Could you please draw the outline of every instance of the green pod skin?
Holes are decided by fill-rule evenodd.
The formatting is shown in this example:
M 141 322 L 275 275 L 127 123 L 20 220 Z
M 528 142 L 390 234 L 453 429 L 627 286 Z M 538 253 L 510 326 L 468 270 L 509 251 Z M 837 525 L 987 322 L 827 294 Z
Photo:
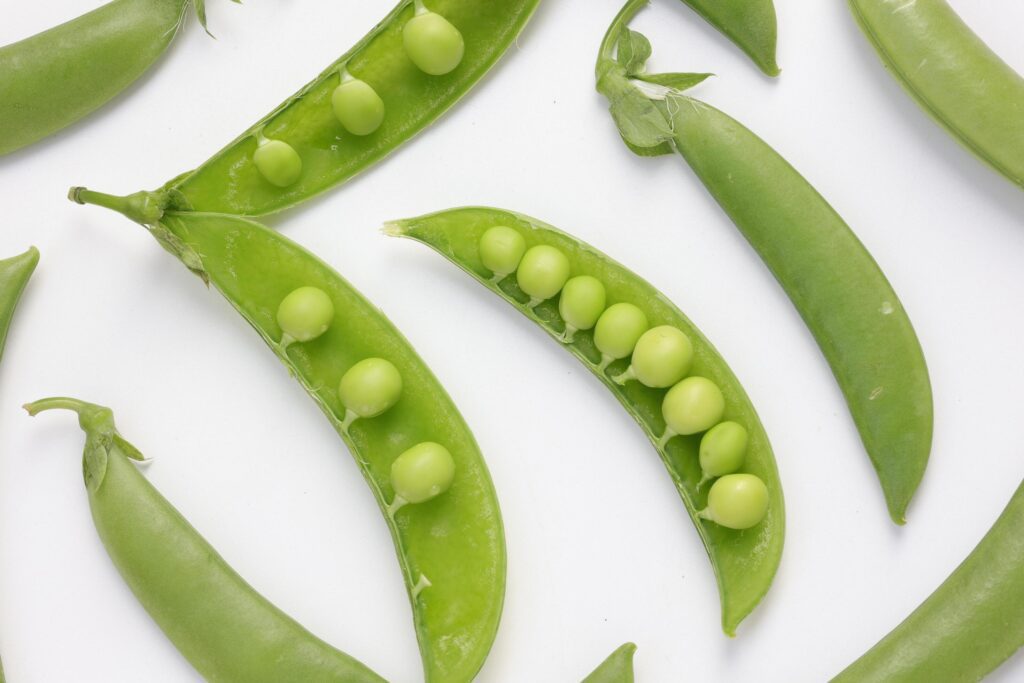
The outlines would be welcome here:
M 776 61 L 777 25 L 775 8 L 772 0 L 682 0 L 746 53 L 751 59 L 766 75 L 774 77 L 779 75 L 780 71 Z
M 25 147 L 64 128 L 101 107 L 147 71 L 166 50 L 183 21 L 189 0 L 115 0 L 74 20 L 0 49 L 0 156 Z
M 415 14 L 414 0 L 403 0 L 381 23 L 319 76 L 194 171 L 179 176 L 157 191 L 160 204 L 171 209 L 259 216 L 277 212 L 307 200 L 347 180 L 389 154 L 433 122 L 467 93 L 484 75 L 515 40 L 537 6 L 540 0 L 427 0 L 427 8 L 443 16 L 461 32 L 466 44 L 462 62 L 449 74 L 434 77 L 419 70 L 406 55 L 402 43 L 402 28 Z M 332 97 L 342 70 L 369 84 L 383 100 L 386 114 L 380 127 L 366 137 L 347 134 L 333 112 Z M 288 142 L 302 157 L 303 172 L 297 181 L 286 187 L 274 187 L 263 178 L 251 160 L 259 135 Z
M 833 679 L 833 683 L 963 683 L 979 681 L 1024 645 L 1024 484 L 1022 484 L 987 534 L 955 571 L 905 620 L 863 656 Z
M 473 436 L 448 394 L 414 350 L 392 323 L 333 269 L 300 246 L 260 224 L 234 216 L 186 212 L 161 214 L 145 194 L 122 199 L 78 189 L 74 198 L 114 208 L 147 226 L 152 235 L 194 272 L 216 287 L 250 324 L 318 404 L 352 452 L 383 512 L 393 537 L 410 600 L 427 681 L 450 683 L 471 680 L 483 664 L 495 637 L 503 605 L 506 573 L 505 537 L 497 498 L 485 463 Z M 448 491 L 425 503 L 406 505 L 393 514 L 388 508 L 394 497 L 390 475 L 392 462 L 411 446 L 428 441 L 444 444 L 455 460 L 455 478 Z M 386 358 L 398 369 L 402 379 L 402 395 L 396 404 L 378 417 L 359 419 L 346 428 L 346 410 L 335 389 L 344 373 L 359 361 L 372 357 Z M 296 288 L 306 286 L 319 288 L 333 300 L 335 322 L 315 340 L 282 346 L 277 314 L 280 302 Z
M 116 431 L 111 410 L 69 398 L 48 398 L 25 406 L 31 416 L 48 409 L 68 409 L 76 412 L 86 436 L 83 469 L 93 520 L 105 549 L 135 596 L 180 652 L 208 682 L 278 683 L 288 681 L 343 681 L 355 683 L 385 683 L 383 679 L 355 659 L 320 640 L 254 590 L 140 473 L 134 462 L 145 458 Z
M 602 45 L 597 68 L 599 90 L 609 97 L 624 140 L 637 152 L 630 140 L 644 142 L 640 154 L 680 153 L 775 276 L 810 329 L 834 373 L 880 481 L 891 518 L 899 525 L 905 522 L 906 509 L 923 476 L 930 452 L 933 422 L 931 385 L 923 353 L 907 313 L 878 265 L 836 211 L 784 158 L 746 127 L 720 111 L 673 88 L 658 88 L 630 79 L 616 62 L 614 44 L 646 0 L 630 0 L 611 26 Z M 642 138 L 623 126 L 623 120 L 647 135 Z
M 1021 123 L 1024 119 L 1024 78 L 1003 61 L 970 29 L 944 0 L 849 0 L 850 7 L 862 30 L 877 51 L 885 66 L 922 108 L 971 151 L 1019 186 L 1024 187 L 1024 136 Z
M 730 637 L 767 592 L 780 561 L 784 537 L 784 508 L 782 490 L 772 449 L 754 407 L 727 364 L 700 331 L 666 297 L 647 282 L 592 247 L 548 225 L 523 215 L 491 208 L 468 207 L 390 223 L 384 230 L 391 235 L 411 238 L 433 248 L 543 328 L 598 377 L 640 425 L 660 455 L 705 546 L 717 579 L 722 607 L 722 628 Z M 734 420 L 748 427 L 750 437 L 748 454 L 742 469 L 761 478 L 770 490 L 770 506 L 765 520 L 746 531 L 735 531 L 701 519 L 697 514 L 705 507 L 707 490 L 699 487 L 702 477 L 698 454 L 701 434 L 674 437 L 662 446 L 660 440 L 666 428 L 661 405 L 667 389 L 652 389 L 637 382 L 617 383 L 612 379 L 627 369 L 630 358 L 617 359 L 601 371 L 602 355 L 593 343 L 593 330 L 578 331 L 567 344 L 556 298 L 529 308 L 529 297 L 519 289 L 514 276 L 495 282 L 480 260 L 478 245 L 483 232 L 496 225 L 504 225 L 520 231 L 528 247 L 543 244 L 558 248 L 569 258 L 573 275 L 590 275 L 605 283 L 608 303 L 629 302 L 642 307 L 651 327 L 668 324 L 684 332 L 693 343 L 693 364 L 689 374 L 705 377 L 718 384 L 726 400 L 725 420 Z
M 626 643 L 617 649 L 592 672 L 581 683 L 634 683 L 633 659 L 637 646 L 632 643 Z

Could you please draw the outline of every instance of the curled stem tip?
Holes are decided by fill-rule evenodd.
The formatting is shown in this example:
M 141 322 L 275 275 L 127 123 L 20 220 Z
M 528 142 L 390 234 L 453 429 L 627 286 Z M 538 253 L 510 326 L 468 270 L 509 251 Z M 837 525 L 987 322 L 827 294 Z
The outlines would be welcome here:
M 132 220 L 143 225 L 152 225 L 156 223 L 163 217 L 164 203 L 158 194 L 144 191 L 125 196 L 116 196 L 90 190 L 84 187 L 76 186 L 69 189 L 68 198 L 72 201 L 79 204 L 89 204 L 104 207 L 120 213 Z

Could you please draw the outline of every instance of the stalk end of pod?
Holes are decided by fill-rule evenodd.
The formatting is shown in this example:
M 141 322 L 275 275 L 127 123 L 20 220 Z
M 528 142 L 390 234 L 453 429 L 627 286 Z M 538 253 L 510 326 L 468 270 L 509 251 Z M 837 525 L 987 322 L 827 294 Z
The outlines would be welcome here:
M 66 397 L 51 397 L 24 404 L 23 407 L 30 416 L 35 416 L 44 411 L 58 409 L 70 410 L 78 415 L 80 424 L 86 432 L 101 431 L 114 431 L 114 422 L 113 413 L 109 408 Z
M 134 221 L 143 225 L 154 225 L 162 218 L 166 204 L 159 194 L 151 192 L 138 192 L 123 197 L 92 191 L 84 187 L 77 186 L 70 188 L 68 195 L 69 200 L 79 204 L 88 204 L 100 206 L 119 212 Z
M 402 237 L 407 235 L 407 228 L 399 221 L 390 221 L 385 223 L 384 223 L 381 229 L 382 234 L 391 237 Z

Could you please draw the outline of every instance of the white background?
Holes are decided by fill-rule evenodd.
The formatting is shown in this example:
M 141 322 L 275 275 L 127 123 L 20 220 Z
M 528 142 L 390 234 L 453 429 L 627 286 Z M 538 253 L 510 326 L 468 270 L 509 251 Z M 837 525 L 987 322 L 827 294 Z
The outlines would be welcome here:
M 783 292 L 678 156 L 640 160 L 621 144 L 592 81 L 595 49 L 620 0 L 546 0 L 507 58 L 453 112 L 386 162 L 322 199 L 273 220 L 274 226 L 328 260 L 387 313 L 410 338 L 462 408 L 488 459 L 504 511 L 509 557 L 506 609 L 498 638 L 479 681 L 578 681 L 622 641 L 636 641 L 638 681 L 823 681 L 887 633 L 946 577 L 988 529 L 1024 475 L 1020 430 L 1024 373 L 1024 193 L 972 157 L 925 116 L 884 71 L 841 1 L 778 0 L 780 80 L 765 79 L 735 48 L 678 1 L 660 0 L 634 23 L 656 46 L 652 69 L 716 72 L 695 94 L 743 121 L 789 159 L 842 214 L 881 264 L 911 315 L 928 359 L 936 398 L 933 459 L 903 529 L 889 522 L 879 487 L 827 364 Z M 317 409 L 241 318 L 134 224 L 105 210 L 75 206 L 63 197 L 72 183 L 118 193 L 153 187 L 198 164 L 336 58 L 389 10 L 392 1 L 227 3 L 209 2 L 213 41 L 191 20 L 160 65 L 110 107 L 44 143 L 0 159 L 0 255 L 39 245 L 43 255 L 8 342 L 0 381 L 0 646 L 10 682 L 187 681 L 198 677 L 145 614 L 115 572 L 93 530 L 80 471 L 81 435 L 70 413 L 27 418 L 18 406 L 47 394 L 69 394 L 112 406 L 124 434 L 155 460 L 146 475 L 252 584 L 310 629 L 395 681 L 419 680 L 420 666 L 407 603 L 386 527 L 355 465 Z M 380 236 L 382 221 L 464 204 L 491 204 L 532 214 L 585 239 L 648 278 L 699 324 L 744 382 L 772 438 L 785 487 L 788 517 L 786 552 L 773 589 L 732 641 L 722 635 L 712 571 L 669 478 L 638 428 L 588 372 L 524 319 L 425 247 Z M 1024 3 L 957 0 L 953 4 L 995 50 L 1024 71 Z M 90 10 L 96 0 L 5 1 L 0 12 L 0 45 Z M 1024 658 L 1016 656 L 992 680 L 1024 678 Z

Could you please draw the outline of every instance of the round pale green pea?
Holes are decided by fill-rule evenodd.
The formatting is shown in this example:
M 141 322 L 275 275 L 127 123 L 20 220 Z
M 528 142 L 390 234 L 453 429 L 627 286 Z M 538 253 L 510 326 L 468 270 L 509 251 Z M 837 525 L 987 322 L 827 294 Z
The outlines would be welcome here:
M 526 251 L 526 242 L 519 232 L 508 226 L 494 226 L 486 231 L 481 237 L 479 245 L 480 254 L 483 265 L 497 277 L 504 277 L 516 271 Z
M 740 530 L 750 528 L 761 522 L 767 514 L 769 503 L 769 494 L 766 486 L 760 478 L 751 474 L 728 474 L 715 481 L 708 494 L 707 505 L 701 516 L 728 528 Z
M 280 140 L 262 140 L 253 155 L 253 161 L 257 169 L 266 180 L 277 187 L 286 187 L 296 182 L 301 174 L 303 164 L 300 156 L 292 146 Z
M 663 416 L 668 426 L 675 434 L 688 435 L 705 431 L 721 421 L 725 406 L 724 396 L 718 386 L 710 380 L 703 377 L 693 376 L 682 380 L 671 388 L 664 397 L 662 407 Z
M 606 303 L 606 291 L 604 285 L 596 278 L 587 275 L 575 276 L 567 281 L 562 290 L 559 302 L 559 312 L 567 326 L 577 330 L 588 330 L 593 327 L 605 309 Z
M 411 61 L 421 70 L 430 75 L 443 75 L 452 71 L 461 63 L 464 53 L 464 39 L 458 29 L 442 16 L 434 12 L 426 11 L 416 15 L 405 24 L 402 31 L 404 49 Z
M 693 358 L 693 346 L 688 336 L 675 327 L 664 325 L 647 330 L 639 339 L 633 351 L 631 362 L 633 372 L 637 380 L 649 387 L 656 388 L 670 387 L 683 378 L 689 372 Z
M 646 315 L 635 305 L 628 303 L 618 303 L 611 306 L 601 314 L 596 324 L 594 334 L 594 343 L 602 354 L 613 359 L 625 358 L 631 354 L 638 340 L 648 328 L 648 321 Z
M 517 281 L 521 290 L 534 299 L 539 300 L 547 300 L 558 294 L 569 278 L 570 272 L 570 265 L 567 257 L 557 248 L 546 245 L 537 245 L 526 251 L 519 265 L 517 272 Z
M 403 452 L 391 465 L 391 483 L 397 497 L 409 503 L 420 503 L 431 499 L 447 491 L 451 485 L 455 474 L 455 464 L 451 454 L 444 446 L 433 442 L 422 442 Z
M 284 335 L 298 342 L 305 342 L 315 339 L 327 331 L 334 317 L 334 306 L 328 294 L 317 287 L 305 286 L 294 290 L 281 301 L 277 313 L 277 321 Z
M 702 437 L 699 448 L 699 461 L 703 474 L 707 477 L 718 477 L 738 471 L 743 465 L 748 443 L 748 432 L 741 424 L 731 421 L 725 421 L 714 426 Z
M 398 400 L 402 391 L 402 378 L 396 367 L 390 362 L 381 358 L 368 358 L 358 362 L 347 371 L 342 378 L 339 387 L 339 397 L 345 408 L 360 417 L 365 418 L 378 416 L 393 406 Z
M 371 85 L 359 79 L 351 78 L 342 81 L 332 94 L 332 106 L 335 114 L 341 124 L 349 133 L 359 136 L 369 135 L 378 129 L 384 120 L 385 106 L 383 101 Z

